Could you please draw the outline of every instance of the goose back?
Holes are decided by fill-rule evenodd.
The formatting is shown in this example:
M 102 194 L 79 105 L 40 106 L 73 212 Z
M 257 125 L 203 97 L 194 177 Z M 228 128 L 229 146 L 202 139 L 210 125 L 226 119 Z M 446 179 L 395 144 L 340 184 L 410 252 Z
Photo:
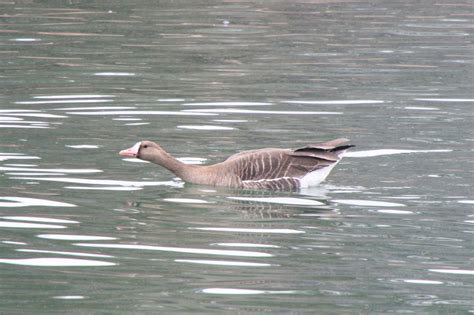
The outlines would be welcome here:
M 273 148 L 245 151 L 235 154 L 222 163 L 223 169 L 230 170 L 239 180 L 238 186 L 245 188 L 260 188 L 278 190 L 290 190 L 299 188 L 303 185 L 308 185 L 310 182 L 302 182 L 302 179 L 309 174 L 318 175 L 310 181 L 320 182 L 328 175 L 330 170 L 339 162 L 343 152 L 353 145 L 347 145 L 348 139 L 337 139 L 326 143 L 308 145 L 297 149 L 277 149 Z

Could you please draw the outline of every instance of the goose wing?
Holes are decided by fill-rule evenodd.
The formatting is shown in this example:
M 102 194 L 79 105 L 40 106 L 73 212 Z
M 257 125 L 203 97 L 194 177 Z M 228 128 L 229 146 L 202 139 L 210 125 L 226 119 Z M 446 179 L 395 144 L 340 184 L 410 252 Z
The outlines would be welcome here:
M 245 151 L 236 154 L 227 159 L 225 163 L 232 164 L 235 174 L 243 181 L 251 181 L 270 180 L 282 178 L 291 178 L 298 179 L 313 171 L 329 166 L 340 160 L 340 153 L 353 145 L 347 145 L 348 139 L 337 139 L 335 140 L 318 144 L 314 144 L 295 149 L 265 149 Z
M 242 155 L 235 160 L 237 168 L 237 175 L 244 181 L 252 180 L 273 179 L 285 177 L 299 178 L 310 172 L 334 163 L 335 161 L 318 158 L 322 154 L 318 154 L 303 152 L 296 152 L 292 150 L 277 149 L 275 150 L 264 150 L 246 155 Z

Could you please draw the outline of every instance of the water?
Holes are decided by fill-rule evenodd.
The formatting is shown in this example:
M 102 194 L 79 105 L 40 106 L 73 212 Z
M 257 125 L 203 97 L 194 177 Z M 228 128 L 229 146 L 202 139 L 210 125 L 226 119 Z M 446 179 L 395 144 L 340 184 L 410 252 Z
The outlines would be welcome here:
M 1 3 L 0 66 L 0 212 L 2 280 L 0 310 L 4 314 L 175 313 L 315 314 L 473 313 L 473 223 L 472 164 L 473 138 L 472 4 L 468 1 L 446 2 L 419 1 L 405 3 L 386 1 L 376 3 L 332 1 L 206 2 L 108 2 L 76 1 L 69 3 Z M 357 147 L 337 166 L 324 185 L 297 193 L 246 191 L 184 184 L 162 168 L 117 156 L 118 151 L 144 139 L 154 140 L 183 161 L 200 164 L 220 161 L 239 150 L 267 147 L 294 147 L 338 137 L 349 137 Z

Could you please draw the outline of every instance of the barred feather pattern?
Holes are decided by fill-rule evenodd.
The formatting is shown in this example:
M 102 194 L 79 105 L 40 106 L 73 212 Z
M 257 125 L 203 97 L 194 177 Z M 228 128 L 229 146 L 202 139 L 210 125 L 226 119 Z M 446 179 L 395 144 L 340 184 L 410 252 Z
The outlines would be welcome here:
M 242 188 L 257 189 L 284 190 L 294 190 L 301 187 L 300 179 L 312 172 L 332 165 L 336 163 L 340 160 L 339 151 L 345 151 L 349 146 L 322 148 L 315 146 L 309 146 L 295 150 L 285 149 L 266 149 L 247 151 L 242 152 L 232 156 L 224 162 L 229 168 L 233 169 L 233 173 L 240 179 L 239 183 L 235 185 Z

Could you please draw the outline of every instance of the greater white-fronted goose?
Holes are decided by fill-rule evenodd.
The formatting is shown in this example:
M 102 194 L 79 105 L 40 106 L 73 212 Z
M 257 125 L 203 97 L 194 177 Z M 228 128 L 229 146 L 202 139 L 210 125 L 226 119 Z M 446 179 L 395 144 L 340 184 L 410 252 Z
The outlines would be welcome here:
M 143 141 L 136 143 L 133 147 L 120 151 L 120 155 L 126 157 L 134 157 L 161 165 L 169 170 L 186 182 L 207 185 L 254 189 L 289 190 L 312 187 L 321 183 L 328 175 L 333 168 L 341 159 L 344 152 L 354 146 L 349 144 L 347 139 L 341 138 L 327 142 L 309 145 L 295 149 L 289 149 L 267 148 L 240 152 L 231 156 L 223 162 L 211 165 L 191 165 L 182 163 L 170 155 L 157 144 L 151 141 Z

